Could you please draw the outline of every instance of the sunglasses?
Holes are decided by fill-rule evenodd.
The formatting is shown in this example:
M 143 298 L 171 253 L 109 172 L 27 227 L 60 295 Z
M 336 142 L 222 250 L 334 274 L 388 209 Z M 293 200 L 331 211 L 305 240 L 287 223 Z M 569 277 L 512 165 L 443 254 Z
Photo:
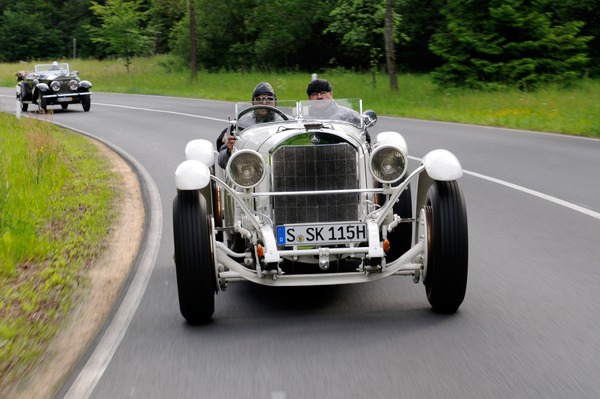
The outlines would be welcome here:
M 274 102 L 275 98 L 272 96 L 258 96 L 260 97 L 256 97 L 252 100 L 255 102 Z

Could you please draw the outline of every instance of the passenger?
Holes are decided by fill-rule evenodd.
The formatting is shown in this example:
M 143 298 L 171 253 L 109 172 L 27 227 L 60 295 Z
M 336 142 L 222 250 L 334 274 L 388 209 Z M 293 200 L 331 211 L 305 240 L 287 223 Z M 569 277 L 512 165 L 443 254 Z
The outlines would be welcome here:
M 334 119 L 349 122 L 357 126 L 361 126 L 362 122 L 362 118 L 358 112 L 347 107 L 337 104 L 333 99 L 333 93 L 331 83 L 324 79 L 315 79 L 310 82 L 307 87 L 307 94 L 309 99 L 312 100 L 309 110 L 309 117 L 317 119 Z M 364 137 L 368 144 L 371 142 L 370 135 L 366 128 L 364 132 Z
M 337 104 L 333 99 L 333 93 L 331 83 L 324 79 L 315 79 L 310 82 L 307 87 L 307 95 L 310 100 L 319 100 L 312 102 L 309 111 L 309 117 L 319 119 L 331 119 L 347 121 L 359 126 L 361 125 L 361 117 L 359 113 L 349 108 Z
M 281 116 L 271 110 L 265 109 L 257 109 L 252 112 L 244 115 L 236 122 L 238 128 L 245 128 L 256 124 L 284 120 Z M 218 159 L 219 164 L 224 170 L 231 155 L 235 142 L 235 137 L 231 133 L 232 125 L 221 132 L 217 140 L 217 148 L 220 148 Z M 277 99 L 273 87 L 267 82 L 261 82 L 255 88 L 252 94 L 252 105 L 266 105 L 275 107 L 277 103 Z

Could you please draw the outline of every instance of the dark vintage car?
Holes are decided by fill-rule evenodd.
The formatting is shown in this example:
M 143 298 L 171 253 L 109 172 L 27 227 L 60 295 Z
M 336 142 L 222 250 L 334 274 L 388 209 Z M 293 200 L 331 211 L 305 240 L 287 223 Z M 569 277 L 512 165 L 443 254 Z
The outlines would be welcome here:
M 331 100 L 301 101 L 288 104 L 278 100 L 277 108 L 237 103 L 237 117 L 231 130 L 236 139 L 234 149 L 224 168 L 216 164 L 216 152 L 211 141 L 200 139 L 191 141 L 185 149 L 186 159 L 175 171 L 176 196 L 173 204 L 174 256 L 181 313 L 189 323 L 203 323 L 213 316 L 215 294 L 226 289 L 229 283 L 244 281 L 275 287 L 351 284 L 369 282 L 392 276 L 410 276 L 415 283 L 422 281 L 429 301 L 434 310 L 441 313 L 454 313 L 463 301 L 466 291 L 468 262 L 468 239 L 466 205 L 457 180 L 464 174 L 457 158 L 447 150 L 435 149 L 427 153 L 413 172 L 408 170 L 408 147 L 402 135 L 393 131 L 381 132 L 371 139 L 367 129 L 375 125 L 378 116 L 372 111 L 362 111 L 362 101 L 358 99 L 336 99 L 334 103 L 353 109 L 358 117 L 351 121 L 318 116 L 317 110 L 329 108 Z M 282 118 L 273 122 L 241 127 L 240 122 L 247 113 L 258 112 L 260 107 L 277 114 Z
M 16 96 L 20 110 L 24 112 L 28 110 L 29 104 L 37 104 L 39 108 L 40 112 L 46 112 L 49 105 L 60 105 L 63 110 L 68 108 L 68 104 L 82 104 L 84 111 L 89 111 L 91 106 L 91 94 L 90 89 L 92 85 L 88 80 L 80 80 L 78 71 L 71 71 L 68 63 L 62 63 L 54 62 L 51 64 L 41 64 L 35 65 L 35 72 L 20 71 L 16 75 L 17 81 L 16 92 Z

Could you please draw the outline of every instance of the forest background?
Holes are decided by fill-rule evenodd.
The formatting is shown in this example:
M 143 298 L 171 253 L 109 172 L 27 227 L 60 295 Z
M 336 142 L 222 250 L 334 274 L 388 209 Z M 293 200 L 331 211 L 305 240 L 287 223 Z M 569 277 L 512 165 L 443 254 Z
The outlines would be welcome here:
M 507 87 L 530 91 L 550 82 L 568 86 L 579 79 L 600 76 L 600 6 L 596 0 L 215 0 L 21 0 L 0 0 L 0 62 L 10 62 L 72 58 L 101 59 L 116 57 L 124 59 L 127 69 L 133 56 L 169 55 L 165 68 L 211 71 L 293 71 L 318 72 L 336 70 L 360 72 L 389 72 L 391 86 L 396 73 L 428 73 L 438 85 L 497 90 Z

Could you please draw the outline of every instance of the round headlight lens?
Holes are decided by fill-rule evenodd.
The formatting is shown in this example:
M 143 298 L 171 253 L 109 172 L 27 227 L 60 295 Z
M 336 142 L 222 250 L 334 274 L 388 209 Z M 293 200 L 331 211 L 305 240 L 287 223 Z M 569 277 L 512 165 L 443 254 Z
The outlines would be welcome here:
M 227 173 L 234 183 L 243 188 L 250 188 L 256 186 L 263 178 L 266 170 L 264 160 L 257 152 L 250 150 L 241 150 L 232 155 L 227 166 Z
M 374 150 L 371 157 L 371 172 L 376 180 L 382 183 L 392 183 L 396 182 L 402 178 L 406 170 L 406 157 L 402 151 L 402 150 L 394 146 L 387 145 L 383 145 Z
M 79 83 L 75 80 L 70 80 L 69 82 L 69 86 L 70 90 L 75 91 L 78 89 Z
M 56 92 L 60 90 L 61 86 L 61 83 L 58 81 L 53 81 L 50 86 L 52 89 L 52 90 Z

